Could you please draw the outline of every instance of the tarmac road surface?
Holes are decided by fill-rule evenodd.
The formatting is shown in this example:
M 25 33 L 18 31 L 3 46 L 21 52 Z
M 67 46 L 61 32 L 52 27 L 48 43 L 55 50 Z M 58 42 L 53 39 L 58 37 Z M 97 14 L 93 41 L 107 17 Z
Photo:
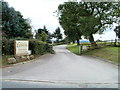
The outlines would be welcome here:
M 55 88 L 53 87 L 61 88 L 65 87 L 70 88 L 68 87 L 79 88 L 110 88 L 118 88 L 118 66 L 114 65 L 104 61 L 97 58 L 82 56 L 78 56 L 72 53 L 66 49 L 66 45 L 61 45 L 59 46 L 55 46 L 54 49 L 56 53 L 57 54 L 47 54 L 40 57 L 36 59 L 23 64 L 19 64 L 8 67 L 2 69 L 3 75 L 2 73 L 3 84 L 3 88 L 15 87 L 16 86 L 20 88 L 29 87 L 37 87 L 41 88 L 48 87 Z M 19 84 L 18 86 L 18 82 L 20 82 Z M 34 81 L 34 85 L 33 83 Z

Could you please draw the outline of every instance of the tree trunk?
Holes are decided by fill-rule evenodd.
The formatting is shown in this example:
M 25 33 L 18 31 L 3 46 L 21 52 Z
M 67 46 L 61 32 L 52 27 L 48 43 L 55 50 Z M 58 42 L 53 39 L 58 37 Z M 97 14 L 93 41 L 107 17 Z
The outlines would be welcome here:
M 115 38 L 114 46 L 117 47 L 117 43 L 116 45 L 117 41 Z
M 77 39 L 77 45 L 80 45 L 79 39 Z
M 89 35 L 89 40 L 91 44 L 93 47 L 97 46 L 96 41 L 95 43 L 94 38 L 92 34 Z

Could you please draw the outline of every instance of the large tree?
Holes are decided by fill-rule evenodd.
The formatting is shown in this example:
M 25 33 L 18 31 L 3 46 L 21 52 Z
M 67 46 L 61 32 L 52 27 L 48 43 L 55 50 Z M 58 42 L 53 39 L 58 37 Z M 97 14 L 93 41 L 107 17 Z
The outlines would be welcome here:
M 113 11 L 117 10 L 118 6 L 118 3 L 106 2 L 98 2 L 100 3 L 96 2 L 67 2 L 63 4 L 60 4 L 58 8 L 59 20 L 61 25 L 65 31 L 65 33 L 69 36 L 67 37 L 71 37 L 72 35 L 72 39 L 78 38 L 78 39 L 82 36 L 80 35 L 88 36 L 89 38 L 89 40 L 93 46 L 96 46 L 96 44 L 94 40 L 93 34 L 97 33 L 97 32 L 101 33 L 107 28 L 105 27 L 113 23 L 114 21 L 115 23 L 115 12 Z
M 78 8 L 77 2 L 65 2 L 64 4 L 60 4 L 58 8 L 59 18 L 59 22 L 62 27 L 65 31 L 64 30 L 65 35 L 69 38 L 67 39 L 71 39 L 72 41 L 77 40 L 78 46 L 79 44 L 79 39 L 81 39 L 81 32 L 79 28 L 78 27 L 79 23 L 78 25 L 78 19 L 79 21 L 78 16 L 78 11 L 77 6 Z
M 89 40 L 92 42 L 94 42 L 94 40 L 92 40 L 92 34 L 94 34 L 98 32 L 101 33 L 105 30 L 107 29 L 107 27 L 111 26 L 116 20 L 115 16 L 116 16 L 114 12 L 118 7 L 118 3 L 106 2 L 99 2 L 101 3 L 93 2 L 91 2 L 87 3 L 83 3 L 85 6 L 86 10 L 89 10 L 90 14 L 89 16 L 94 18 L 92 19 L 94 20 L 90 19 L 90 21 L 88 21 L 89 19 L 86 20 L 89 22 L 93 22 L 89 24 L 86 24 L 89 26 L 88 29 L 87 33 L 89 34 Z M 89 31 L 90 26 L 91 28 Z M 85 32 L 87 30 L 86 28 Z M 95 45 L 95 43 L 92 44 Z
M 2 28 L 3 36 L 7 38 L 14 38 L 18 37 L 31 38 L 33 37 L 31 30 L 31 28 L 30 23 L 28 19 L 24 19 L 22 14 L 18 11 L 16 11 L 13 7 L 9 7 L 8 3 L 3 1 L 1 1 L 0 2 L 2 2 Z

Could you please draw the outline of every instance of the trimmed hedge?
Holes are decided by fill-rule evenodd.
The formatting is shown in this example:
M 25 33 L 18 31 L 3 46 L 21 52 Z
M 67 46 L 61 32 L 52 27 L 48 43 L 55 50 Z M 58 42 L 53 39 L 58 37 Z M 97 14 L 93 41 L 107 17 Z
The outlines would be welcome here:
M 45 42 L 34 39 L 30 39 L 32 40 L 29 40 L 29 50 L 33 51 L 32 52 L 32 54 L 40 55 L 39 54 L 41 55 L 44 54 L 48 52 L 53 53 L 52 47 L 46 43 Z M 14 55 L 14 40 L 17 40 L 15 39 L 9 39 L 3 38 L 2 41 L 2 55 Z M 21 40 L 25 40 L 23 39 L 18 39 Z

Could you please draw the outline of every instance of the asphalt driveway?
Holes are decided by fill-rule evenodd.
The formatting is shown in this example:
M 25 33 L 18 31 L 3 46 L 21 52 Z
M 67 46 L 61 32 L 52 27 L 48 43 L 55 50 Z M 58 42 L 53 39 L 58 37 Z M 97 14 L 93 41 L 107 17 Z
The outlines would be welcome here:
M 82 86 L 89 87 L 94 87 L 92 88 L 99 87 L 110 87 L 117 88 L 118 86 L 118 66 L 103 61 L 99 59 L 90 57 L 82 56 L 78 56 L 72 53 L 66 49 L 66 45 L 62 45 L 58 46 L 55 46 L 54 49 L 56 53 L 57 54 L 47 54 L 40 57 L 39 58 L 29 62 L 22 64 L 18 64 L 10 67 L 4 68 L 2 69 L 3 75 L 3 81 L 6 82 L 6 80 L 10 82 L 13 81 L 22 81 L 26 82 L 26 81 L 35 82 L 50 83 L 61 84 L 63 85 L 59 87 L 64 87 L 64 85 L 68 85 L 68 87 L 73 85 L 78 85 L 78 87 L 84 87 Z M 2 86 L 6 87 L 5 84 Z

